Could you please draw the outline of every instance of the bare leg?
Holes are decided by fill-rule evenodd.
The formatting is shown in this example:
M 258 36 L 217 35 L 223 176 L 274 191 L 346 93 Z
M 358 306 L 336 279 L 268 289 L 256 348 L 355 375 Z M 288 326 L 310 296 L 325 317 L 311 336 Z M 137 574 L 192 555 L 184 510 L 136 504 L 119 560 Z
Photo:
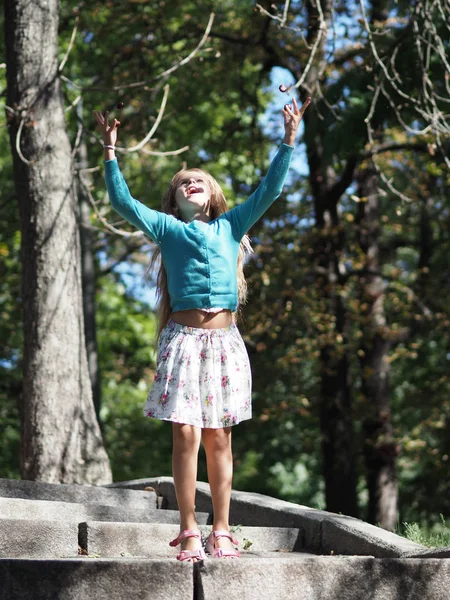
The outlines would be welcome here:
M 213 530 L 224 529 L 229 531 L 229 513 L 232 484 L 233 466 L 231 443 L 231 427 L 219 429 L 202 429 L 202 439 L 206 454 L 207 462 L 207 468 L 212 500 L 214 517 L 213 524 Z M 217 547 L 229 549 L 233 547 L 231 541 L 226 538 L 219 538 L 216 542 Z
M 198 529 L 195 513 L 195 500 L 197 473 L 198 454 L 201 438 L 201 429 L 190 425 L 173 423 L 173 443 L 172 466 L 176 496 L 180 514 L 180 531 L 187 529 Z M 200 547 L 198 539 L 193 538 L 189 538 L 181 543 L 181 550 L 194 550 Z

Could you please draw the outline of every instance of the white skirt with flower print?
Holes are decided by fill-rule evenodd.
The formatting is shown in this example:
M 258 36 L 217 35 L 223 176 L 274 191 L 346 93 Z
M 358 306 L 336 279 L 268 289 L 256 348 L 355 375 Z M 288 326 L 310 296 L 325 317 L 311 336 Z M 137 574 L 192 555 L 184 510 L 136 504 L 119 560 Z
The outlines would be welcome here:
M 236 325 L 220 329 L 204 329 L 185 326 L 170 321 L 161 333 L 158 348 L 157 368 L 153 384 L 144 407 L 144 416 L 196 426 L 202 428 L 221 428 L 230 426 L 251 418 L 251 371 L 247 352 L 242 338 Z

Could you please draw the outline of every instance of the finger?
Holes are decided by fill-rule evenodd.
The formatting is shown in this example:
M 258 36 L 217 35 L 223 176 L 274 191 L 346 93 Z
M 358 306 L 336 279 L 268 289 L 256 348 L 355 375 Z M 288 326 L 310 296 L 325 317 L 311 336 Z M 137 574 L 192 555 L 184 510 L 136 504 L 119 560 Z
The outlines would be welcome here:
M 308 97 L 304 103 L 303 104 L 300 110 L 300 114 L 303 115 L 303 114 L 306 110 L 310 104 L 312 99 L 311 97 Z
M 121 122 L 115 118 L 114 121 L 113 126 L 114 128 L 118 128 L 121 124 Z
M 108 127 L 109 125 L 108 121 L 109 117 L 109 111 L 105 111 L 104 120 L 105 126 Z
M 292 100 L 294 112 L 297 112 L 298 111 L 298 107 L 296 99 L 293 96 Z

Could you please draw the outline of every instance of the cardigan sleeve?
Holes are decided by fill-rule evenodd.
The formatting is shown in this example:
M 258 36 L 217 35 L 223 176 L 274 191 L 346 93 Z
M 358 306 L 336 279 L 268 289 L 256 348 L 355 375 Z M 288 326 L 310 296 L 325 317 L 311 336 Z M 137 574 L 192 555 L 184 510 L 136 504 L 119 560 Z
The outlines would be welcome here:
M 262 216 L 268 209 L 273 202 L 280 196 L 290 165 L 293 151 L 293 147 L 283 143 L 272 161 L 266 176 L 252 195 L 244 202 L 236 206 L 224 215 L 231 223 L 234 236 L 237 239 L 241 239 L 247 232 Z
M 117 158 L 110 160 L 104 161 L 106 186 L 112 207 L 124 218 L 136 227 L 142 231 L 154 241 L 159 243 L 164 236 L 169 226 L 171 216 L 149 208 L 131 196 L 129 189 L 121 172 L 118 163 Z

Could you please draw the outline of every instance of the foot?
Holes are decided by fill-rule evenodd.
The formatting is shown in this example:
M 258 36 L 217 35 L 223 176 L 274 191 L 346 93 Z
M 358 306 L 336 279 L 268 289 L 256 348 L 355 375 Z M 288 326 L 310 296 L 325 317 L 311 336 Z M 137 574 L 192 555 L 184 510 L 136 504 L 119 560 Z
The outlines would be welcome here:
M 171 541 L 169 545 L 173 547 L 181 544 L 181 550 L 177 557 L 177 560 L 194 563 L 206 558 L 202 545 L 202 533 L 197 529 L 186 530 L 181 531 L 177 538 Z
M 198 551 L 203 549 L 202 540 L 194 537 L 187 538 L 181 543 L 180 548 L 181 551 L 180 554 L 184 551 L 192 552 L 194 551 Z M 194 556 L 186 559 L 186 562 L 191 562 L 193 563 L 203 559 L 199 557 Z
M 238 545 L 238 542 L 228 530 L 219 529 L 217 530 L 213 530 L 209 536 L 206 543 L 206 549 L 208 553 L 210 553 L 213 558 L 239 558 L 241 553 L 234 547 Z

